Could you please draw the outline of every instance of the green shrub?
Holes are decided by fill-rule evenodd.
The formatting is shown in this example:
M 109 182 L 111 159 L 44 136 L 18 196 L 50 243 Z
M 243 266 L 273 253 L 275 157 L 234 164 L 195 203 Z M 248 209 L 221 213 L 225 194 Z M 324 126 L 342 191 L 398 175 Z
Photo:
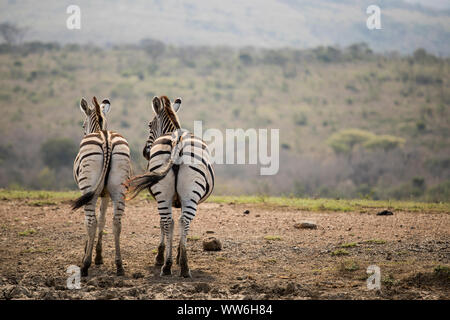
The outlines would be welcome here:
M 54 138 L 48 140 L 42 144 L 41 148 L 41 152 L 43 159 L 44 164 L 49 167 L 58 169 L 65 166 L 72 166 L 76 155 L 78 151 L 78 147 L 72 140 L 65 138 Z

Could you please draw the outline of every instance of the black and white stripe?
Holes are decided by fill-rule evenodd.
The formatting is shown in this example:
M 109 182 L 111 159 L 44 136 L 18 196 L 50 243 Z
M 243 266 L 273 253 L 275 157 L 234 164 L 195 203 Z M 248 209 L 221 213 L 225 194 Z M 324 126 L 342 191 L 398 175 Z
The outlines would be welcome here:
M 181 105 L 181 99 L 177 98 L 172 106 L 167 96 L 153 98 L 153 109 L 155 113 L 154 119 L 149 123 L 150 133 L 143 151 L 144 157 L 148 160 L 147 173 L 141 176 L 135 177 L 129 181 L 129 191 L 135 195 L 147 187 L 157 202 L 161 229 L 161 239 L 156 260 L 157 264 L 162 264 L 161 275 L 171 274 L 172 256 L 172 243 L 174 222 L 172 215 L 172 207 L 181 208 L 180 227 L 180 243 L 178 248 L 177 261 L 181 268 L 181 276 L 190 277 L 190 272 L 187 264 L 186 245 L 186 240 L 190 225 L 196 214 L 198 205 L 209 197 L 214 188 L 214 173 L 210 160 L 208 148 L 204 141 L 185 130 L 180 128 L 179 120 L 176 114 Z M 166 238 L 168 243 L 167 248 L 165 242 Z
M 105 222 L 105 216 L 109 198 L 113 201 L 114 214 L 113 229 L 115 240 L 117 274 L 124 274 L 120 252 L 120 242 L 121 220 L 125 207 L 125 188 L 123 184 L 130 176 L 130 153 L 128 144 L 125 138 L 115 131 L 106 131 L 106 120 L 104 115 L 109 109 L 109 101 L 105 99 L 100 106 L 94 96 L 93 103 L 95 108 L 90 108 L 85 100 L 81 100 L 81 108 L 86 117 L 84 123 L 85 135 L 81 141 L 79 151 L 74 162 L 73 176 L 83 196 L 75 200 L 72 208 L 77 209 L 84 206 L 85 216 L 85 223 L 88 235 L 82 269 L 82 275 L 86 276 L 91 263 L 93 246 L 97 227 L 98 225 L 98 236 L 95 263 L 102 264 L 102 235 Z M 99 196 L 101 200 L 100 213 L 98 223 L 95 211 L 96 203 Z

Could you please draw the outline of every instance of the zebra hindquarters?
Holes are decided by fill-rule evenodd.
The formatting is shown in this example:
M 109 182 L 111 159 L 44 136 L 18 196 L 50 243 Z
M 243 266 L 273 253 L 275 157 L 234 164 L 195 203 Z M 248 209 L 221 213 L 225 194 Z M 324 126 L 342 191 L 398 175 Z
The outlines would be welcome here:
M 130 159 L 128 147 L 122 144 L 124 150 L 118 149 L 119 150 L 114 149 L 112 155 L 110 165 L 110 169 L 106 178 L 106 183 L 105 187 L 109 194 L 113 203 L 113 208 L 114 212 L 113 219 L 113 230 L 115 245 L 115 260 L 117 271 L 117 275 L 124 275 L 124 271 L 122 263 L 120 248 L 120 235 L 122 227 L 122 218 L 125 208 L 125 189 L 124 182 L 129 178 L 131 169 L 130 164 Z
M 187 237 L 189 230 L 191 221 L 193 220 L 196 214 L 198 205 L 203 199 L 205 195 L 209 194 L 209 186 L 207 174 L 206 175 L 207 169 L 205 165 L 201 163 L 202 164 L 185 164 L 181 165 L 178 173 L 177 186 L 177 193 L 181 203 L 181 214 L 179 223 L 180 229 L 180 239 L 177 256 L 177 262 L 180 266 L 180 277 L 191 277 L 191 274 L 188 265 L 186 246 Z
M 93 192 L 93 188 L 100 177 L 103 165 L 103 154 L 100 146 L 94 145 L 90 145 L 89 148 L 83 147 L 78 155 L 74 164 L 74 176 L 80 190 L 84 196 Z M 86 277 L 88 274 L 88 270 L 92 261 L 92 254 L 97 226 L 96 205 L 98 195 L 94 194 L 84 206 L 85 216 L 85 224 L 87 235 L 85 250 L 82 262 L 81 275 Z

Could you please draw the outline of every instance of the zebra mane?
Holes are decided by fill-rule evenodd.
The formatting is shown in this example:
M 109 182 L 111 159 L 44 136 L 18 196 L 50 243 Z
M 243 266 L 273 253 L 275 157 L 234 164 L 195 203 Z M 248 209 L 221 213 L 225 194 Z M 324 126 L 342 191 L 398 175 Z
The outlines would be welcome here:
M 172 122 L 176 128 L 176 129 L 180 129 L 181 128 L 180 123 L 178 117 L 176 113 L 173 109 L 170 102 L 169 98 L 166 96 L 161 96 L 160 99 L 163 104 L 164 108 L 165 112 L 166 110 L 167 115 Z
M 98 102 L 96 97 L 94 96 L 92 101 L 95 109 L 95 113 L 99 127 L 99 130 L 103 130 L 104 126 L 106 130 L 106 121 L 101 110 L 101 108 Z

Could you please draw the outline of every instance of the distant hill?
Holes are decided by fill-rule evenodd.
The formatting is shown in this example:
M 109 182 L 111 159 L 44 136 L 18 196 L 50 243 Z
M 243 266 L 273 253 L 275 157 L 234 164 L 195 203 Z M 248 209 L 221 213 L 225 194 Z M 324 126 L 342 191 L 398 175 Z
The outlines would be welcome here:
M 140 173 L 145 166 L 141 151 L 148 136 L 148 122 L 153 116 L 149 100 L 156 95 L 168 95 L 171 99 L 182 96 L 183 104 L 179 114 L 182 127 L 192 130 L 195 120 L 202 120 L 204 130 L 214 128 L 225 134 L 225 129 L 280 129 L 280 163 L 278 175 L 259 176 L 259 165 L 216 165 L 216 194 L 259 194 L 334 197 L 407 198 L 433 200 L 449 200 L 450 194 L 450 60 L 436 57 L 418 49 L 412 56 L 385 55 L 375 54 L 363 43 L 343 48 L 319 47 L 309 50 L 279 49 L 238 49 L 227 47 L 174 47 L 149 39 L 138 45 L 126 45 L 104 48 L 88 45 L 65 45 L 38 43 L 26 43 L 20 46 L 0 45 L 0 187 L 19 187 L 53 189 L 75 188 L 71 168 L 82 133 L 82 115 L 79 108 L 80 98 L 110 98 L 112 108 L 108 116 L 108 128 L 122 133 L 130 142 L 135 172 Z
M 30 30 L 25 39 L 30 40 L 102 44 L 135 43 L 144 38 L 154 38 L 170 44 L 183 45 L 281 47 L 310 48 L 322 45 L 337 45 L 343 47 L 358 42 L 367 42 L 374 51 L 398 51 L 402 53 L 411 53 L 420 46 L 439 56 L 450 56 L 450 7 L 440 0 L 429 1 L 409 1 L 391 0 L 341 0 L 337 1 L 325 0 L 233 0 L 221 1 L 179 0 L 87 1 L 75 1 L 81 7 L 82 29 L 71 31 L 66 28 L 66 8 L 74 1 L 57 1 L 43 0 L 37 5 L 35 1 L 1 0 L 0 5 L 0 22 L 13 22 L 21 26 L 28 26 Z M 368 30 L 366 26 L 366 8 L 373 3 L 381 7 L 382 30 Z

